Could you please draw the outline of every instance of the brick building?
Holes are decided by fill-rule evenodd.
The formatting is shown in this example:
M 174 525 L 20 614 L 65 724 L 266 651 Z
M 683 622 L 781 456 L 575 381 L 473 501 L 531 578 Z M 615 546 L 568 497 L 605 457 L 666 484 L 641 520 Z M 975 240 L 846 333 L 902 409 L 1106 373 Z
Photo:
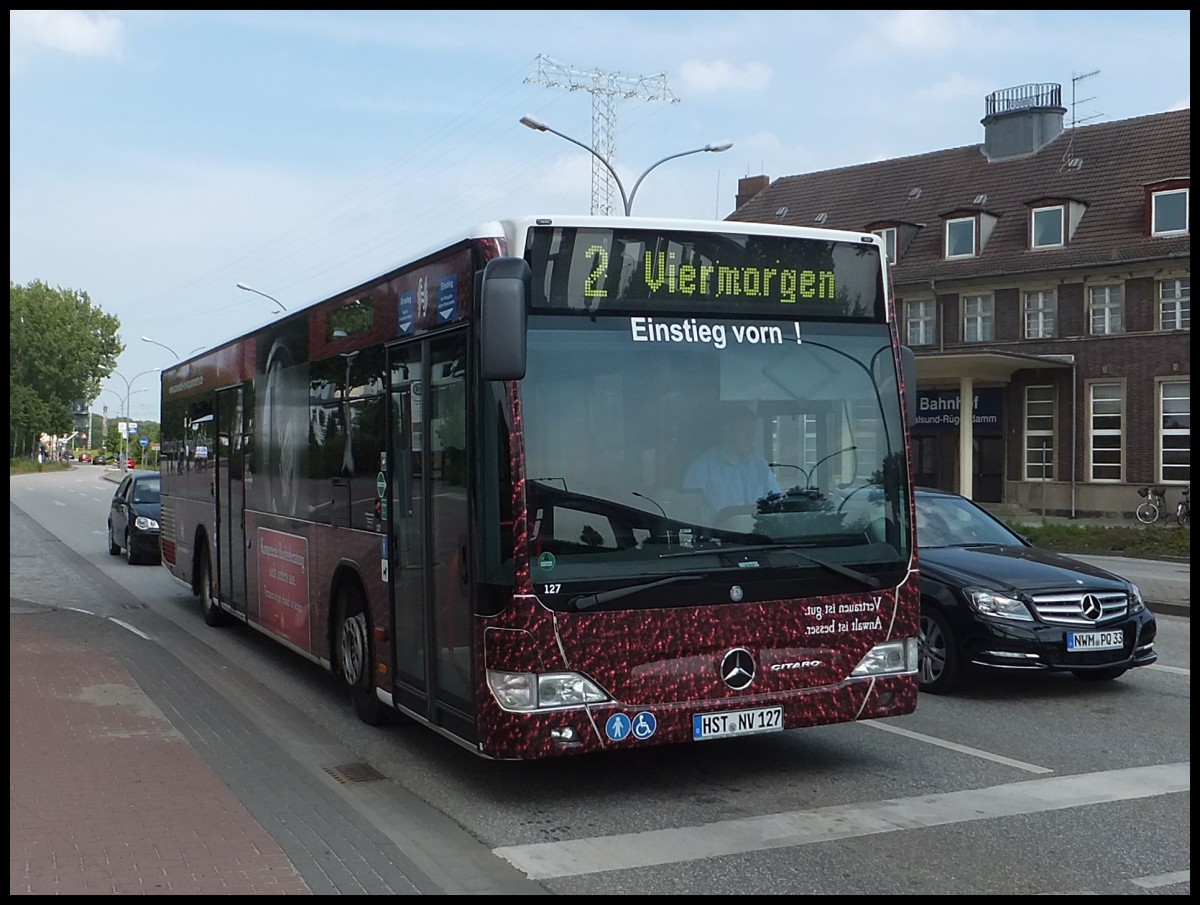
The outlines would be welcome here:
M 778 179 L 761 176 L 740 179 L 733 220 L 822 226 L 876 232 L 887 241 L 901 337 L 916 352 L 919 406 L 912 436 L 917 483 L 954 490 L 986 503 L 1010 503 L 1055 515 L 1132 513 L 1142 486 L 1164 484 L 1171 507 L 1190 478 L 1190 109 L 1071 128 L 1065 125 L 1059 84 L 1032 84 L 997 91 L 986 98 L 982 144 Z M 972 419 L 958 418 L 962 398 L 972 400 Z

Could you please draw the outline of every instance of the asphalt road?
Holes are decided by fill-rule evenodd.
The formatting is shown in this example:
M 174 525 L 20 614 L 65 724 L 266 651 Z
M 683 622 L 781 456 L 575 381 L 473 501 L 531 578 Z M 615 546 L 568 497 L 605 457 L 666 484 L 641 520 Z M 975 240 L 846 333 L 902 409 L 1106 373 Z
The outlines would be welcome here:
M 196 747 L 273 752 L 213 766 L 266 826 L 274 826 L 269 808 L 282 800 L 311 823 L 330 851 L 351 843 L 392 846 L 445 892 L 534 890 L 552 894 L 880 895 L 951 894 L 1190 894 L 1190 618 L 1159 616 L 1158 663 L 1107 683 L 1083 683 L 1070 676 L 991 674 L 952 697 L 922 696 L 912 716 L 607 756 L 508 765 L 482 761 L 426 729 L 400 721 L 378 729 L 359 723 L 323 672 L 242 625 L 219 631 L 205 626 L 196 602 L 158 567 L 132 567 L 107 554 L 102 520 L 112 487 L 88 465 L 69 472 L 10 479 L 10 540 L 11 595 L 84 609 L 107 624 L 128 626 L 130 642 L 160 650 L 171 669 L 146 667 L 139 675 L 149 694 L 202 695 L 219 736 Z M 341 786 L 326 771 L 340 763 L 369 767 L 380 779 Z M 1145 590 L 1165 567 L 1156 563 L 1144 580 L 1126 571 Z M 364 888 L 360 877 L 333 891 L 346 894 Z

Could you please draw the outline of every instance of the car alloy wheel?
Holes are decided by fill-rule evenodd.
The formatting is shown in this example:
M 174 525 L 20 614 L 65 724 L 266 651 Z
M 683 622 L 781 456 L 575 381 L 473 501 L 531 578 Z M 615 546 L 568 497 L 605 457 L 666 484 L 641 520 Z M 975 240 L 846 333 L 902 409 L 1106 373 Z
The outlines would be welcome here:
M 949 693 L 957 687 L 962 677 L 954 633 L 945 615 L 933 606 L 922 606 L 918 635 L 919 655 L 919 687 L 921 691 L 937 694 Z

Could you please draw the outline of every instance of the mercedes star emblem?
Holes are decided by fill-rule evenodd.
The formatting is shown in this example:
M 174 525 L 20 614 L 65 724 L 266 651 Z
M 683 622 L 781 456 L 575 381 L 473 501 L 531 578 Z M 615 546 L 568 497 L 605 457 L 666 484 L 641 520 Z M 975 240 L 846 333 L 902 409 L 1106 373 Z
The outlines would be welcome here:
M 1082 613 L 1085 617 L 1094 621 L 1101 617 L 1103 609 L 1100 599 L 1095 594 L 1085 594 L 1082 599 L 1081 604 Z
M 733 690 L 742 690 L 749 686 L 754 679 L 756 666 L 753 657 L 749 651 L 743 648 L 736 648 L 729 651 L 724 657 L 721 664 L 721 673 L 723 681 Z

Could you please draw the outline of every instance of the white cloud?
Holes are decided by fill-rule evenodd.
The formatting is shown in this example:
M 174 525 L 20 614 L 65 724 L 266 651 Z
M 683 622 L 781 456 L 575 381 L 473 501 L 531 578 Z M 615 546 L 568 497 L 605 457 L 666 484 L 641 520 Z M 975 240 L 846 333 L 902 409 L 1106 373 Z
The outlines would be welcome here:
M 989 84 L 954 73 L 936 82 L 917 88 L 913 95 L 915 100 L 924 103 L 951 103 L 966 99 L 982 99 L 996 88 Z
M 685 94 L 705 95 L 725 91 L 756 92 L 764 91 L 769 87 L 773 77 L 771 68 L 761 63 L 752 62 L 740 66 L 726 61 L 705 62 L 693 60 L 684 62 L 680 67 L 681 90 Z
M 10 10 L 10 49 L 14 62 L 18 55 L 28 56 L 38 50 L 50 50 L 77 56 L 101 57 L 117 55 L 121 49 L 124 31 L 123 23 L 115 17 L 101 13 L 91 14 L 75 10 Z
M 881 20 L 879 36 L 884 42 L 896 48 L 913 51 L 945 50 L 970 46 L 965 42 L 972 30 L 966 20 L 950 12 L 929 10 L 902 10 Z

